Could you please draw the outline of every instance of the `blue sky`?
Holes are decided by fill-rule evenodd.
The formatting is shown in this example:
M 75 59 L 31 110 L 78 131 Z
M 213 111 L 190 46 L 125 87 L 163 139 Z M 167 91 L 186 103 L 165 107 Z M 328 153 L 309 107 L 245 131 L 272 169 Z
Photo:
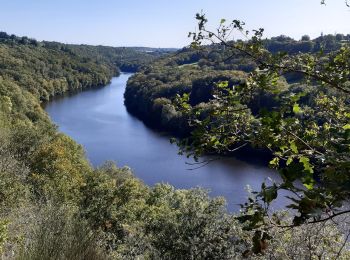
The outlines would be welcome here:
M 288 35 L 298 39 L 305 34 L 316 37 L 322 33 L 350 33 L 350 8 L 346 7 L 343 0 L 328 0 L 327 6 L 320 6 L 320 0 L 174 0 L 63 0 L 0 0 L 0 30 L 21 36 L 27 36 L 41 40 L 52 40 L 67 43 L 75 43 L 98 44 L 116 46 L 182 47 L 190 42 L 187 37 L 188 31 L 194 31 L 196 23 L 194 18 L 194 14 L 203 10 L 207 15 L 211 24 L 216 25 L 222 17 L 228 20 L 237 19 L 244 20 L 250 28 L 265 27 L 265 34 L 270 37 L 282 34 Z

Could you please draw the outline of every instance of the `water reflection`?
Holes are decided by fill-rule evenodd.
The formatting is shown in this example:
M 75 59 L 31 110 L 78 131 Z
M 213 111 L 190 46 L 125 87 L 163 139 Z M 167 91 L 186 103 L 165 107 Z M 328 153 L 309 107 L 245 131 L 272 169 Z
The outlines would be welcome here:
M 225 158 L 214 161 L 207 165 L 196 170 L 187 170 L 192 167 L 185 162 L 194 163 L 191 159 L 178 155 L 176 146 L 170 144 L 168 136 L 150 129 L 126 111 L 123 100 L 123 95 L 127 79 L 132 75 L 124 73 L 112 80 L 111 84 L 103 88 L 92 89 L 73 95 L 67 95 L 62 98 L 57 98 L 46 104 L 45 109 L 62 132 L 67 134 L 84 146 L 89 159 L 95 167 L 107 160 L 113 160 L 120 166 L 127 165 L 132 168 L 136 176 L 143 180 L 147 185 L 153 185 L 160 182 L 169 183 L 178 188 L 204 187 L 211 190 L 211 196 L 224 196 L 227 200 L 229 210 L 239 210 L 238 204 L 244 202 L 247 196 L 245 188 L 248 184 L 254 188 L 259 188 L 262 181 L 269 177 L 277 178 L 276 173 L 266 167 L 245 162 L 232 158 Z M 284 203 L 280 202 L 277 207 Z

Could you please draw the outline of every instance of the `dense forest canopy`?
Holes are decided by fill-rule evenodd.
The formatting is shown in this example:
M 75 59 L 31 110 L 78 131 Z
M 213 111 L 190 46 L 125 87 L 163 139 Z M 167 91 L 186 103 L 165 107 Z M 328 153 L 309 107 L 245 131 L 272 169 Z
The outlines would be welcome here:
M 347 240 L 334 221 L 298 226 L 313 217 L 317 220 L 314 209 L 324 209 L 335 192 L 340 193 L 336 201 L 342 203 L 348 189 L 348 157 L 349 117 L 347 96 L 323 86 L 314 87 L 316 82 L 294 71 L 271 77 L 253 77 L 262 64 L 234 48 L 225 48 L 223 44 L 206 45 L 202 48 L 185 48 L 173 54 L 173 49 L 121 48 L 41 42 L 28 38 L 0 33 L 0 253 L 3 259 L 274 259 L 350 259 Z M 264 225 L 267 218 L 265 208 L 259 208 L 254 198 L 263 198 L 266 207 L 276 196 L 280 186 L 263 184 L 261 193 L 251 195 L 245 214 L 232 214 L 227 212 L 224 198 L 210 198 L 203 189 L 177 190 L 170 185 L 160 183 L 150 188 L 135 178 L 128 167 L 120 168 L 109 162 L 95 170 L 87 160 L 82 147 L 69 137 L 59 132 L 41 106 L 41 102 L 61 93 L 107 84 L 113 75 L 118 75 L 119 70 L 138 71 L 129 81 L 125 94 L 127 108 L 145 121 L 190 138 L 181 143 L 184 151 L 199 156 L 206 152 L 224 153 L 255 138 L 254 142 L 262 146 L 272 141 L 273 164 L 288 178 L 285 184 L 290 184 L 299 177 L 308 190 L 303 189 L 307 199 L 296 202 L 303 217 L 290 229 L 291 218 L 286 211 L 275 212 L 272 219 L 279 225 Z M 318 58 L 326 64 L 332 59 L 338 67 L 348 64 L 346 46 L 349 36 L 320 36 L 312 41 L 305 35 L 299 42 L 284 36 L 258 42 L 258 50 L 266 50 L 283 58 L 304 53 Z M 322 185 L 317 186 L 312 174 L 323 168 L 326 162 L 331 187 L 337 184 L 332 175 L 343 181 L 335 189 L 325 194 Z M 279 131 L 282 123 L 286 123 L 294 135 L 307 134 L 306 144 Z M 306 146 L 328 155 L 324 157 L 312 157 Z M 257 83 L 267 88 L 247 88 L 253 92 L 245 93 L 246 85 Z M 280 138 L 266 140 L 266 136 L 275 137 L 281 134 L 289 144 L 279 143 Z M 288 165 L 292 166 L 305 176 L 286 175 L 292 170 Z M 345 81 L 341 86 L 348 88 L 349 67 L 347 67 Z M 247 42 L 233 42 L 239 46 L 246 46 Z M 326 67 L 333 73 L 334 65 Z M 195 35 L 194 44 L 201 40 Z M 319 50 L 324 50 L 322 55 L 318 57 Z M 277 107 L 283 114 L 275 113 Z
M 213 96 L 210 102 L 212 106 L 209 112 L 199 107 L 189 105 L 189 96 L 185 95 L 177 100 L 194 127 L 191 137 L 179 143 L 183 150 L 191 155 L 197 156 L 208 151 L 222 153 L 239 150 L 242 146 L 265 147 L 275 156 L 269 164 L 278 170 L 283 180 L 279 183 L 263 183 L 259 192 L 242 206 L 242 216 L 238 219 L 246 224 L 248 229 L 254 229 L 261 243 L 269 238 L 268 226 L 281 226 L 279 221 L 269 210 L 270 203 L 278 197 L 278 191 L 283 190 L 290 192 L 290 203 L 287 207 L 295 210 L 293 220 L 288 227 L 324 222 L 335 219 L 339 216 L 349 216 L 350 212 L 348 206 L 350 191 L 349 158 L 349 135 L 350 51 L 349 41 L 341 36 L 332 38 L 339 41 L 338 49 L 331 50 L 328 38 L 323 38 L 326 42 L 317 53 L 269 51 L 263 38 L 263 29 L 253 30 L 251 35 L 245 27 L 245 23 L 234 19 L 230 24 L 222 20 L 216 32 L 208 31 L 206 27 L 208 21 L 204 14 L 197 14 L 199 32 L 189 33 L 193 40 L 192 45 L 197 50 L 204 41 L 217 42 L 229 49 L 239 52 L 257 63 L 257 68 L 249 74 L 244 84 L 230 86 L 228 81 L 219 81 L 214 84 Z M 295 83 L 300 89 L 296 92 L 281 83 L 281 78 L 290 73 L 296 73 L 302 78 Z M 251 107 L 251 102 L 262 97 L 266 93 L 272 95 L 272 102 L 262 103 L 258 102 L 258 111 Z M 247 42 L 233 42 L 229 40 L 232 31 L 247 34 Z
M 12 57 L 12 61 L 4 60 L 3 64 L 15 66 L 13 58 L 16 58 L 15 53 L 21 53 L 24 55 L 28 55 L 27 62 L 31 63 L 32 70 L 37 69 L 32 73 L 40 72 L 43 77 L 47 77 L 59 79 L 65 78 L 69 81 L 67 85 L 60 88 L 80 89 L 89 86 L 105 85 L 111 77 L 111 75 L 117 75 L 117 68 L 126 72 L 136 72 L 144 65 L 165 54 L 175 51 L 175 49 L 166 49 L 139 47 L 116 47 L 98 46 L 82 45 L 64 44 L 56 42 L 39 41 L 25 37 L 20 37 L 13 35 L 9 35 L 4 32 L 0 32 L 0 43 L 2 47 L 7 49 L 3 51 L 3 59 L 10 59 L 10 57 L 5 57 L 5 52 L 12 52 L 7 55 Z M 57 75 L 45 75 L 45 68 L 39 68 L 44 65 L 40 63 L 40 56 L 52 55 L 46 59 L 51 59 L 52 71 L 55 70 Z M 71 82 L 67 75 L 70 74 L 70 70 L 77 70 L 87 77 L 90 75 L 85 72 L 96 73 L 93 78 L 87 79 L 82 75 L 76 79 L 80 82 Z M 39 93 L 42 95 L 51 96 L 53 90 L 49 89 L 48 93 Z M 37 80 L 35 76 L 32 80 Z M 38 60 L 33 59 L 38 58 Z
M 289 207 L 295 210 L 294 221 L 284 227 L 296 226 L 306 223 L 316 223 L 349 215 L 348 204 L 350 187 L 349 164 L 349 98 L 348 100 L 350 78 L 349 35 L 323 35 L 311 41 L 308 35 L 297 41 L 283 35 L 266 40 L 262 38 L 263 29 L 253 31 L 253 36 L 246 41 L 233 41 L 226 37 L 233 30 L 246 33 L 243 22 L 235 20 L 229 25 L 222 21 L 216 33 L 205 29 L 207 21 L 204 15 L 197 14 L 199 24 L 198 32 L 189 35 L 194 38 L 191 48 L 185 48 L 172 55 L 157 60 L 150 66 L 129 79 L 125 94 L 126 104 L 129 110 L 151 125 L 165 129 L 179 135 L 188 137 L 179 141 L 180 152 L 196 157 L 210 153 L 227 154 L 238 153 L 247 146 L 257 149 L 263 149 L 273 157 L 269 165 L 278 170 L 284 180 L 280 183 L 263 183 L 260 191 L 242 206 L 244 214 L 239 218 L 250 229 L 259 229 L 255 232 L 261 243 L 268 240 L 270 226 L 281 226 L 279 220 L 269 212 L 269 204 L 277 198 L 279 190 L 288 190 L 291 194 Z M 300 182 L 305 186 L 300 187 Z
M 129 111 L 138 116 L 147 123 L 153 126 L 165 129 L 180 135 L 186 134 L 190 130 L 186 126 L 186 120 L 176 110 L 170 102 L 179 94 L 190 94 L 191 104 L 206 103 L 212 95 L 213 82 L 228 80 L 230 85 L 242 83 L 249 73 L 255 70 L 258 66 L 256 61 L 245 55 L 237 50 L 233 50 L 219 44 L 202 46 L 200 50 L 187 47 L 167 56 L 158 59 L 130 78 L 125 95 L 125 102 Z M 286 53 L 292 55 L 300 53 L 309 53 L 318 54 L 321 50 L 325 53 L 338 50 L 344 45 L 350 42 L 350 35 L 336 34 L 338 35 L 323 35 L 312 40 L 306 35 L 298 41 L 284 35 L 262 40 L 264 47 L 272 53 Z M 281 90 L 287 90 L 288 82 L 290 91 L 298 92 L 303 85 L 298 83 L 304 78 L 300 73 L 290 72 L 283 75 L 279 80 Z M 258 110 L 256 103 L 274 103 L 269 93 L 261 93 L 258 100 L 252 100 L 250 106 L 254 111 Z

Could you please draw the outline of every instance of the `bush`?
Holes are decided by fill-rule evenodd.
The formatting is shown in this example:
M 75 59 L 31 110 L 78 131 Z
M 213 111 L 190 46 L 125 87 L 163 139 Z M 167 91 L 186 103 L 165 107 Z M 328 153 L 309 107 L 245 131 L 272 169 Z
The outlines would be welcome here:
M 48 205 L 38 211 L 31 226 L 29 236 L 25 238 L 25 242 L 16 259 L 21 260 L 47 260 L 52 259 L 69 260 L 73 259 L 77 260 L 81 259 L 87 260 L 91 259 L 92 260 L 107 259 L 107 255 L 103 249 L 103 243 L 97 232 L 93 232 L 89 227 L 85 221 L 77 217 L 71 206 L 57 206 L 48 204 Z

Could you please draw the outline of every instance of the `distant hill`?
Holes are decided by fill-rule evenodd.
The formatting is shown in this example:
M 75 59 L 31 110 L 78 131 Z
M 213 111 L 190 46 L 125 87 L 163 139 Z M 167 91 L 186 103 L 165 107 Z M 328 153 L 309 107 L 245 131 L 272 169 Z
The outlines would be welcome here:
M 98 62 L 104 62 L 119 67 L 122 71 L 131 72 L 137 72 L 143 65 L 148 64 L 155 59 L 160 57 L 165 54 L 174 52 L 178 49 L 170 48 L 160 48 L 138 47 L 122 47 L 96 46 L 81 44 L 67 44 L 49 41 L 40 41 L 24 36 L 23 37 L 14 35 L 10 35 L 5 32 L 0 32 L 0 43 L 6 44 L 11 46 L 20 45 L 24 45 L 36 47 L 40 47 L 48 49 L 52 49 L 65 52 L 71 55 L 77 54 L 76 55 L 90 59 L 93 59 Z
M 172 51 L 171 49 L 164 49 L 140 47 L 114 47 L 81 45 L 65 44 L 56 42 L 40 41 L 26 37 L 21 37 L 14 35 L 10 35 L 4 32 L 0 32 L 0 76 L 4 79 L 14 82 L 19 86 L 27 90 L 42 100 L 47 100 L 54 95 L 61 94 L 70 90 L 77 90 L 95 86 L 106 85 L 114 75 L 118 75 L 120 70 L 130 72 L 134 72 L 140 70 L 143 66 Z
M 177 94 L 181 94 L 186 93 L 190 94 L 192 103 L 198 103 L 208 101 L 211 95 L 211 90 L 213 86 L 213 82 L 220 80 L 227 80 L 231 82 L 236 82 L 244 81 L 246 74 L 253 71 L 257 66 L 255 62 L 237 51 L 230 50 L 226 50 L 224 46 L 218 44 L 216 45 L 203 46 L 198 50 L 186 47 L 176 52 L 158 59 L 129 79 L 125 94 L 125 103 L 129 111 L 150 125 L 171 131 L 177 134 L 182 134 L 187 132 L 185 125 L 186 121 L 176 110 L 171 103 Z M 301 53 L 321 54 L 338 50 L 345 44 L 350 43 L 350 35 L 336 34 L 338 35 L 325 35 L 312 39 L 306 35 L 299 40 L 295 40 L 287 36 L 283 35 L 264 40 L 265 47 L 272 53 L 283 52 L 293 55 Z M 302 79 L 302 75 L 289 73 L 284 76 L 286 81 L 283 85 L 288 86 L 287 82 L 292 83 L 298 82 Z

